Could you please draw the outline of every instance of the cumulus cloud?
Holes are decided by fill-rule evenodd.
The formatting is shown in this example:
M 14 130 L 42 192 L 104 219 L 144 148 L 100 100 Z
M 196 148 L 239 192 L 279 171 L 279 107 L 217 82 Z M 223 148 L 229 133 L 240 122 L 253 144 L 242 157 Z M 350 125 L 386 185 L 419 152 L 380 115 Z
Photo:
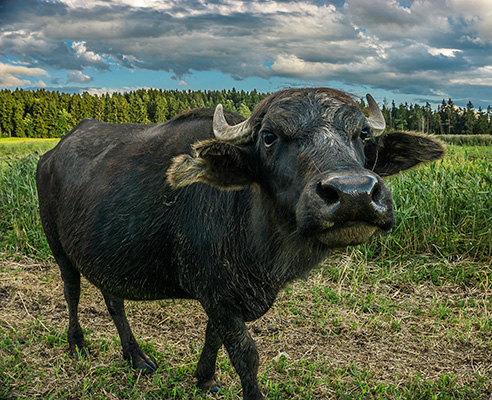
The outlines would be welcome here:
M 49 74 L 42 69 L 38 68 L 32 68 L 27 66 L 19 65 L 5 64 L 0 61 L 0 86 L 11 87 L 15 87 L 20 86 L 27 85 L 31 84 L 31 81 L 27 79 L 23 79 L 23 77 L 42 76 L 46 76 Z
M 79 71 L 69 71 L 67 74 L 67 83 L 87 84 L 88 83 L 94 80 L 93 79 L 93 78 L 87 75 L 86 75 Z
M 468 37 L 473 38 L 473 37 L 488 41 L 488 43 L 492 43 L 492 8 L 489 0 L 449 0 L 452 8 L 456 11 L 465 22 L 464 30 L 469 32 L 473 35 Z
M 196 71 L 219 71 L 236 79 L 281 77 L 315 83 L 337 80 L 350 85 L 377 86 L 398 92 L 407 91 L 432 94 L 441 93 L 452 94 L 453 86 L 470 78 L 479 87 L 489 82 L 488 66 L 492 65 L 492 10 L 489 0 L 430 0 L 408 1 L 386 0 L 353 0 L 321 2 L 310 0 L 223 0 L 216 2 L 197 0 L 120 0 L 114 3 L 103 0 L 27 0 L 21 3 L 10 0 L 0 21 L 0 54 L 20 60 L 38 68 L 51 68 L 71 71 L 68 80 L 73 83 L 89 83 L 91 78 L 81 72 L 91 67 L 102 73 L 119 68 L 170 71 L 179 82 Z
M 104 70 L 108 68 L 107 63 L 101 55 L 97 54 L 93 51 L 87 50 L 86 43 L 85 41 L 75 41 L 69 46 L 75 52 L 75 56 L 81 63 L 81 65 L 88 67 L 88 66 Z

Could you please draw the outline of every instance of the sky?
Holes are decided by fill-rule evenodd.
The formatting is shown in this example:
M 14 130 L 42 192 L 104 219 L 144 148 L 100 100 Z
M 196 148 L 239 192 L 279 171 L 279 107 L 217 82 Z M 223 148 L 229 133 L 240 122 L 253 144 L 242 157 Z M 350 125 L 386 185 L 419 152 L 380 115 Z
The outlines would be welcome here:
M 109 93 L 147 88 L 189 90 L 237 90 L 271 92 L 291 87 L 327 86 L 343 90 L 360 97 L 370 92 L 379 103 L 430 103 L 435 107 L 449 98 L 463 108 L 470 100 L 476 108 L 492 105 L 492 0 L 335 0 L 331 1 L 305 0 L 207 0 L 0 0 L 0 88 L 46 89 L 70 92 Z

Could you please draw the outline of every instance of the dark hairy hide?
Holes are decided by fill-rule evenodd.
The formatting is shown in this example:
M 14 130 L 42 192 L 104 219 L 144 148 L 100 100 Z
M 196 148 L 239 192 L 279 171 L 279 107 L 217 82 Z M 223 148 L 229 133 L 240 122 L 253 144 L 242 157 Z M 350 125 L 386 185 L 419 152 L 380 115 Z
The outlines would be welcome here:
M 156 365 L 140 348 L 125 317 L 124 299 L 151 300 L 169 298 L 191 298 L 199 301 L 209 317 L 204 346 L 195 374 L 200 388 L 215 391 L 220 387 L 215 376 L 215 362 L 219 348 L 224 345 L 241 380 L 245 400 L 263 399 L 257 383 L 258 353 L 244 322 L 261 316 L 271 307 L 279 291 L 290 281 L 306 276 L 334 248 L 366 242 L 376 230 L 389 230 L 394 222 L 391 193 L 380 176 L 392 175 L 421 163 L 441 158 L 444 153 L 443 145 L 430 137 L 414 133 L 396 132 L 363 141 L 363 131 L 372 136 L 368 121 L 348 94 L 331 89 L 292 89 L 276 93 L 260 102 L 246 122 L 240 115 L 227 112 L 220 119 L 224 132 L 243 132 L 245 137 L 221 135 L 213 109 L 189 110 L 165 124 L 109 124 L 91 120 L 82 121 L 39 161 L 36 178 L 41 218 L 48 242 L 61 271 L 69 315 L 68 340 L 72 354 L 77 355 L 87 349 L 78 319 L 81 274 L 101 290 L 120 337 L 124 356 L 135 367 L 154 373 Z

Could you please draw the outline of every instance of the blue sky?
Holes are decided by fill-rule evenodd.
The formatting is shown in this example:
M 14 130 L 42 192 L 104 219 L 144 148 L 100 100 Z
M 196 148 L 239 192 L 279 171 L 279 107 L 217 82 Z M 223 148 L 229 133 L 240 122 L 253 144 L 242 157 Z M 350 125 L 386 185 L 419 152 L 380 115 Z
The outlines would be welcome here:
M 347 0 L 325 1 L 287 0 L 251 1 L 229 0 L 212 1 L 192 0 L 0 0 L 0 88 L 44 88 L 58 91 L 99 93 L 147 88 L 174 89 L 226 89 L 274 91 L 289 87 L 326 86 L 341 89 L 362 97 L 369 91 L 378 101 L 440 104 L 442 100 L 450 98 L 461 107 L 471 100 L 476 108 L 492 105 L 492 5 L 490 0 Z

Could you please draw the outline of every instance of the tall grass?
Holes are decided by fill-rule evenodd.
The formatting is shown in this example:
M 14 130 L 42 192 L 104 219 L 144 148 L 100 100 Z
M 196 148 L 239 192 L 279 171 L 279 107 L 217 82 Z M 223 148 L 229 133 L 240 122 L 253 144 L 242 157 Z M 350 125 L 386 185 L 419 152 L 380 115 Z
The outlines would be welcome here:
M 34 139 L 12 138 L 0 138 L 0 161 L 13 157 L 21 155 L 25 155 L 29 154 L 33 152 L 43 153 L 51 149 L 58 143 L 59 139 Z
M 481 146 L 492 145 L 492 135 L 435 135 L 440 139 L 447 143 L 455 145 L 472 145 Z
M 477 157 L 477 148 L 473 148 L 469 155 L 466 147 L 453 147 L 444 160 L 413 171 L 407 172 L 390 179 L 388 183 L 393 195 L 396 211 L 396 224 L 389 236 L 376 238 L 361 248 L 370 258 L 379 257 L 411 256 L 416 254 L 427 253 L 446 257 L 457 256 L 480 260 L 489 259 L 492 255 L 492 147 L 481 147 L 481 157 Z
M 39 156 L 35 153 L 22 158 L 12 158 L 3 162 L 0 171 L 0 251 L 10 254 L 19 253 L 43 257 L 47 257 L 50 253 L 41 225 L 38 209 L 37 193 L 35 182 L 35 171 Z
M 377 237 L 369 243 L 358 248 L 366 259 L 373 260 L 380 258 L 412 257 L 416 254 L 426 253 L 438 257 L 465 257 L 476 260 L 489 260 L 492 256 L 492 241 L 491 237 L 492 217 L 492 147 L 473 148 L 469 153 L 466 147 L 451 147 L 448 155 L 444 160 L 389 179 L 388 183 L 393 194 L 396 211 L 396 226 L 389 235 Z M 24 158 L 12 159 L 3 162 L 0 171 L 0 250 L 12 254 L 17 252 L 44 257 L 50 254 L 42 230 L 38 214 L 37 197 L 34 179 L 38 156 L 33 154 Z

